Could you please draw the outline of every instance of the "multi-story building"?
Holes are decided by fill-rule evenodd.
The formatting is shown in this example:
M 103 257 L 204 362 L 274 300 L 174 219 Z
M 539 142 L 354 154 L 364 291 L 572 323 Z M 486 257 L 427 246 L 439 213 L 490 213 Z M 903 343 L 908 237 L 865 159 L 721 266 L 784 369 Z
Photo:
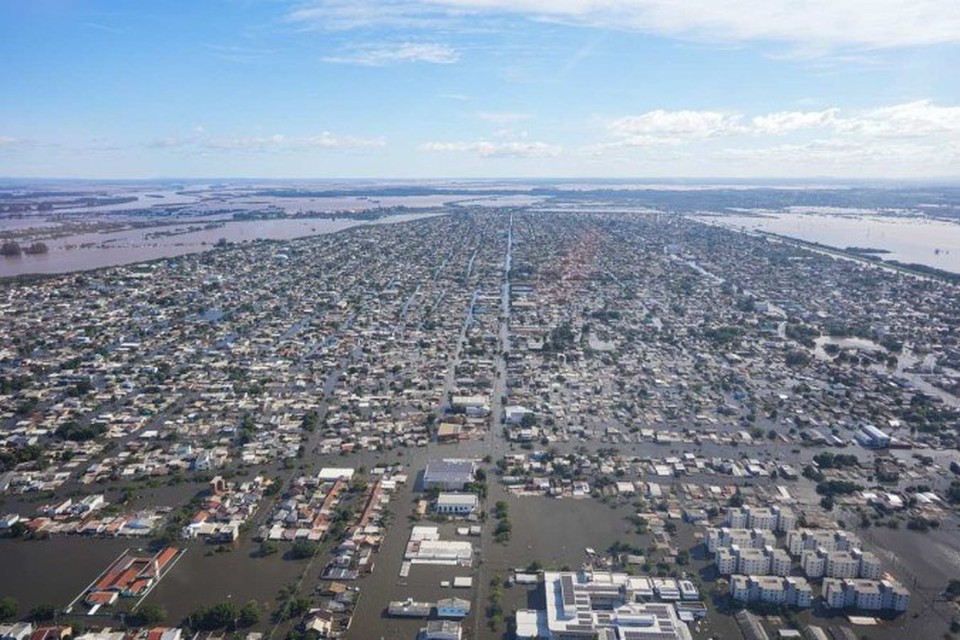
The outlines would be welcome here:
M 561 639 L 602 638 L 629 638 L 637 640 L 693 640 L 687 625 L 680 620 L 673 603 L 638 603 L 632 590 L 633 578 L 625 574 L 594 572 L 547 572 L 543 573 L 546 601 L 545 622 L 551 638 Z M 655 584 L 653 589 L 659 593 L 664 585 Z M 679 591 L 676 600 L 683 596 Z M 650 581 L 641 579 L 645 583 Z
M 826 608 L 837 609 L 853 608 L 869 611 L 883 611 L 887 610 L 898 612 L 906 611 L 909 605 L 910 597 L 910 592 L 897 582 L 892 580 L 846 579 L 826 578 L 823 585 L 823 598 Z
M 770 559 L 770 574 L 778 576 L 788 576 L 792 568 L 792 561 L 788 553 L 782 549 L 775 549 L 767 546 L 766 551 Z
M 714 553 L 720 548 L 728 548 L 735 545 L 741 548 L 762 548 L 776 545 L 776 537 L 772 532 L 755 529 L 733 528 L 724 527 L 719 529 L 715 528 L 708 528 L 706 532 L 706 542 L 709 553 Z
M 876 580 L 880 580 L 883 574 L 881 561 L 873 553 L 859 549 L 854 549 L 851 553 L 859 559 L 859 567 L 858 576 L 861 578 Z
M 804 550 L 801 555 L 800 565 L 805 575 L 809 578 L 821 578 L 825 575 L 826 569 L 826 558 L 825 554 L 821 554 L 819 550 Z
M 715 555 L 715 561 L 720 575 L 731 575 L 737 573 L 737 558 L 739 554 L 739 546 L 728 547 L 724 547 L 717 549 Z M 738 551 L 735 554 L 734 550 Z
M 843 551 L 837 551 L 826 554 L 826 571 L 825 575 L 831 578 L 840 578 L 845 579 L 858 577 L 859 569 L 859 558 L 854 556 L 851 552 Z
M 796 529 L 787 533 L 787 547 L 792 556 L 800 556 L 804 550 L 814 550 L 822 548 L 826 551 L 850 551 L 861 546 L 859 539 L 855 535 L 845 531 L 831 530 Z
M 748 529 L 749 517 L 745 508 L 732 507 L 728 509 L 725 524 L 732 529 Z
M 740 574 L 749 575 L 773 575 L 784 576 L 789 575 L 792 565 L 791 557 L 783 550 L 767 546 L 762 549 L 744 548 L 734 545 L 730 547 L 718 549 L 715 555 L 718 572 L 722 575 Z
M 762 576 L 769 575 L 770 563 L 770 559 L 763 549 L 738 549 L 734 548 L 737 556 L 737 573 L 748 575 L 755 575 Z
M 761 602 L 806 608 L 811 606 L 812 600 L 812 589 L 804 578 L 795 577 L 734 575 L 731 580 L 731 592 L 734 599 L 743 602 Z
M 777 531 L 787 533 L 794 530 L 796 528 L 797 518 L 793 511 L 787 507 L 776 506 L 772 508 L 777 514 L 778 522 L 777 527 Z
M 850 551 L 828 551 L 823 548 L 812 550 L 804 550 L 801 554 L 800 564 L 803 571 L 808 578 L 818 578 L 823 577 L 844 579 L 863 578 L 877 580 L 882 576 L 882 566 L 879 560 L 874 554 L 855 548 Z
M 728 509 L 726 521 L 727 526 L 731 528 L 745 528 L 786 532 L 793 530 L 796 524 L 796 515 L 788 508 L 777 505 L 772 507 L 763 507 L 747 506 L 740 508 L 733 507 Z

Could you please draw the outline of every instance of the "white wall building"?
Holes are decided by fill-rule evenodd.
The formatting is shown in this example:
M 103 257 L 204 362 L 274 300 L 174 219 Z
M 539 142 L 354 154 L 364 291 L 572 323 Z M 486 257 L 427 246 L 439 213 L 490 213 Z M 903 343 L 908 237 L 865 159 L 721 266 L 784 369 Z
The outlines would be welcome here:
M 804 578 L 795 577 L 734 575 L 731 580 L 731 592 L 734 599 L 743 602 L 761 602 L 806 608 L 811 606 L 812 600 L 812 589 Z
M 882 611 L 886 610 L 898 612 L 906 611 L 909 605 L 910 597 L 910 592 L 894 580 L 842 579 L 826 578 L 823 585 L 823 597 L 825 606 L 832 609 L 854 608 L 869 611 Z
M 451 492 L 449 493 L 440 493 L 437 499 L 435 508 L 437 513 L 441 514 L 465 516 L 475 513 L 478 509 L 479 505 L 478 496 L 472 493 L 459 493 Z

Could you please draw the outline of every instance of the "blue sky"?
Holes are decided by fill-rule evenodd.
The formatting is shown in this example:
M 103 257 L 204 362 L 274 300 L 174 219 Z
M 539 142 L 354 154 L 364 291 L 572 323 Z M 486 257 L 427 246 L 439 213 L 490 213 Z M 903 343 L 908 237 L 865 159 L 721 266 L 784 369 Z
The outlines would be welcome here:
M 171 177 L 345 178 L 350 177 L 922 177 L 960 177 L 960 4 L 954 0 L 308 0 L 112 0 L 14 0 L 0 3 L 0 176 L 118 178 Z

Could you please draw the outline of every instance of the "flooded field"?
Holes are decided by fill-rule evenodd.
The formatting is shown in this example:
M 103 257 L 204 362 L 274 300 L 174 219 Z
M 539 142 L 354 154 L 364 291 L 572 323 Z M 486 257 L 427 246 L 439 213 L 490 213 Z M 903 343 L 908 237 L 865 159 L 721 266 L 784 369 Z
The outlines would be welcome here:
M 736 229 L 767 232 L 843 249 L 849 247 L 880 249 L 889 253 L 877 254 L 884 259 L 921 264 L 960 274 L 960 224 L 927 218 L 881 216 L 864 214 L 784 213 L 764 213 L 760 216 L 743 216 L 733 215 L 709 218 L 704 221 Z
M 405 222 L 432 216 L 437 213 L 412 213 L 384 217 L 372 223 L 350 219 L 299 219 L 236 221 L 213 223 L 185 222 L 181 225 L 135 229 L 105 233 L 92 233 L 68 236 L 47 241 L 50 253 L 0 258 L 0 278 L 30 274 L 46 274 L 67 273 L 153 260 L 201 252 L 210 249 L 220 239 L 240 243 L 262 239 L 283 240 L 333 233 L 363 224 L 387 224 Z

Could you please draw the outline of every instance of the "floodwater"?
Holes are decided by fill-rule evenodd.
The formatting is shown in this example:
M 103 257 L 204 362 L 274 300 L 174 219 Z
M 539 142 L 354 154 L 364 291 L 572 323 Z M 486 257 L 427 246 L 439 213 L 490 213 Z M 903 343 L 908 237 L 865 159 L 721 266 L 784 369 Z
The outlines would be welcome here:
M 211 228 L 195 221 L 186 221 L 181 225 L 132 229 L 117 232 L 80 234 L 47 241 L 49 253 L 0 258 L 0 278 L 30 274 L 48 274 L 67 273 L 135 263 L 201 252 L 210 249 L 220 238 L 233 242 L 247 242 L 259 239 L 282 240 L 333 233 L 363 224 L 389 224 L 409 221 L 440 214 L 434 213 L 415 213 L 386 216 L 373 222 L 349 219 L 296 219 L 237 221 L 228 221 Z
M 471 600 L 472 612 L 463 622 L 465 637 L 477 640 L 501 640 L 505 629 L 491 631 L 484 611 L 490 591 L 489 582 L 497 573 L 505 580 L 513 569 L 526 566 L 535 560 L 548 567 L 578 567 L 587 560 L 586 547 L 603 550 L 619 539 L 644 547 L 651 538 L 637 536 L 626 519 L 633 511 L 627 503 L 614 508 L 593 499 L 557 499 L 542 497 L 517 497 L 507 494 L 491 467 L 487 467 L 489 494 L 484 507 L 489 511 L 497 500 L 506 500 L 514 533 L 507 544 L 497 543 L 492 536 L 497 520 L 491 516 L 483 523 L 481 536 L 465 538 L 455 535 L 456 523 L 440 524 L 442 539 L 471 540 L 474 545 L 474 565 L 470 568 L 414 565 L 406 579 L 399 576 L 403 553 L 412 528 L 416 524 L 433 525 L 430 521 L 414 522 L 408 519 L 415 507 L 414 478 L 430 459 L 479 457 L 497 450 L 505 444 L 496 433 L 487 433 L 485 441 L 473 440 L 450 445 L 431 444 L 425 448 L 405 451 L 405 455 L 395 460 L 409 466 L 410 482 L 395 494 L 390 507 L 395 516 L 376 559 L 376 572 L 356 583 L 362 588 L 362 595 L 347 640 L 366 640 L 382 638 L 413 638 L 425 621 L 386 617 L 384 612 L 390 601 L 410 598 L 421 601 L 435 601 L 440 598 L 457 597 Z M 503 604 L 508 616 L 517 608 L 527 608 L 538 595 L 537 591 L 516 586 L 505 590 Z M 470 589 L 443 588 L 440 583 L 457 576 L 473 576 L 475 585 Z
M 827 214 L 816 212 L 763 213 L 762 216 L 729 216 L 698 218 L 703 221 L 732 228 L 766 232 L 843 249 L 849 247 L 881 249 L 890 252 L 877 255 L 885 260 L 895 260 L 907 263 L 916 263 L 960 274 L 960 224 L 946 221 L 917 217 L 901 217 L 860 214 Z
M 140 546 L 147 541 L 85 538 L 71 536 L 39 541 L 0 539 L 0 557 L 2 561 L 2 577 L 0 581 L 0 596 L 13 596 L 19 601 L 21 612 L 25 613 L 35 606 L 46 604 L 62 607 L 66 606 L 124 550 Z

